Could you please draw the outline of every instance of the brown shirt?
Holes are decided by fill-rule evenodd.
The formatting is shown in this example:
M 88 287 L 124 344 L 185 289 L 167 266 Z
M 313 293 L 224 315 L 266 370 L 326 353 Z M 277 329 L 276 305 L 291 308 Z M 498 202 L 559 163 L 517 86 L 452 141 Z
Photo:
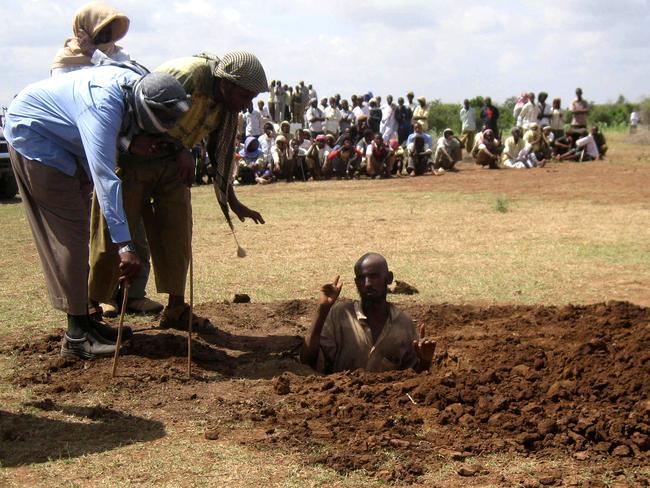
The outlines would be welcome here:
M 326 319 L 320 338 L 320 350 L 317 367 L 319 371 L 327 373 L 360 369 L 376 372 L 407 369 L 415 366 L 418 361 L 412 344 L 418 337 L 415 325 L 409 317 L 391 304 L 388 318 L 377 340 L 373 345 L 372 333 L 359 301 L 352 302 L 337 302 L 330 311 Z
M 589 111 L 589 105 L 584 99 L 580 100 L 576 99 L 572 102 L 571 111 L 574 112 L 571 123 L 572 126 L 587 126 L 587 113 L 575 113 L 576 110 L 580 111 L 585 110 Z

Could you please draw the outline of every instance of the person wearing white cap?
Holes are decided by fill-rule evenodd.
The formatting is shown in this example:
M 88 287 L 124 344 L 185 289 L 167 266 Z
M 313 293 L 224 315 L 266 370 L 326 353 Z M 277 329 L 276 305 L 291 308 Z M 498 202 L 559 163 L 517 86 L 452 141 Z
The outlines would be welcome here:
M 169 139 L 163 136 L 189 108 L 186 92 L 174 76 L 158 73 L 142 76 L 142 72 L 119 66 L 102 66 L 75 71 L 30 85 L 18 94 L 8 109 L 4 133 L 9 143 L 10 158 L 43 268 L 49 296 L 53 307 L 66 313 L 68 325 L 60 354 L 88 359 L 114 353 L 117 331 L 88 317 L 88 292 L 87 288 L 90 198 L 94 185 L 101 211 L 108 225 L 107 237 L 116 250 L 112 271 L 119 278 L 131 283 L 141 267 L 131 242 L 132 233 L 123 204 L 124 187 L 114 168 L 119 145 L 130 154 L 145 154 Z M 130 330 L 125 327 L 125 335 L 130 336 Z
M 249 106 L 258 94 L 267 91 L 268 84 L 263 67 L 256 56 L 249 52 L 237 51 L 228 53 L 221 58 L 207 53 L 171 60 L 158 67 L 156 72 L 169 74 L 176 78 L 192 97 L 192 106 L 169 134 L 177 141 L 173 146 L 165 147 L 147 157 L 130 156 L 121 158 L 118 163 L 123 178 L 126 211 L 129 218 L 143 218 L 150 247 L 158 292 L 168 294 L 169 298 L 160 323 L 161 327 L 187 328 L 190 307 L 184 301 L 185 286 L 190 254 L 191 218 L 190 192 L 186 189 L 194 179 L 194 163 L 190 148 L 207 137 L 207 153 L 215 178 L 214 183 L 217 199 L 228 223 L 232 227 L 229 209 L 242 221 L 249 217 L 256 223 L 264 223 L 263 216 L 239 202 L 232 188 L 234 142 L 236 134 L 238 113 Z M 105 299 L 118 279 L 111 264 L 116 260 L 115 247 L 106 236 L 107 224 L 101 221 L 99 213 L 94 213 L 90 264 L 89 293 L 94 304 Z M 198 328 L 211 325 L 207 319 L 193 315 L 192 322 Z

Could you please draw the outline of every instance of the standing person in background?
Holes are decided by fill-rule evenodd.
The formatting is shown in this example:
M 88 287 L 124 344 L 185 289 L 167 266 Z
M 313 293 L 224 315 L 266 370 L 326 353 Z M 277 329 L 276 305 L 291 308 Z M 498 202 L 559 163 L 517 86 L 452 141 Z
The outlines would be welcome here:
M 481 124 L 486 128 L 492 130 L 495 138 L 498 138 L 499 131 L 498 128 L 498 121 L 500 114 L 498 108 L 492 104 L 492 101 L 490 97 L 485 97 L 485 102 L 480 114 Z
M 292 112 L 291 112 L 293 104 L 293 89 L 286 84 L 283 86 L 284 94 L 284 104 L 285 102 L 284 116 L 283 120 L 292 121 Z
M 301 89 L 299 85 L 297 85 L 294 90 L 292 100 L 292 122 L 302 124 L 303 122 L 304 109 L 303 108 L 304 106 L 302 98 L 302 93 Z
M 417 106 L 417 105 L 414 101 L 414 93 L 410 90 L 406 95 L 408 108 L 413 112 Z
M 130 61 L 130 55 L 115 43 L 127 34 L 130 24 L 129 17 L 103 2 L 92 2 L 82 6 L 75 14 L 73 21 L 73 37 L 66 39 L 63 48 L 58 51 L 51 66 L 51 75 L 55 76 L 65 73 L 94 66 L 92 59 L 98 64 L 100 55 L 93 56 L 97 49 L 107 57 L 118 62 Z M 163 305 L 146 297 L 146 287 L 150 272 L 150 252 L 144 227 L 141 220 L 133 236 L 133 244 L 142 265 L 137 279 L 130 285 L 129 300 L 127 304 L 127 310 L 138 313 L 151 314 L 158 313 L 163 309 Z M 100 309 L 92 309 L 91 314 L 113 317 L 119 313 L 117 298 L 119 289 L 116 289 L 112 298 L 101 304 Z
M 516 126 L 522 128 L 523 124 L 521 118 L 521 112 L 523 108 L 529 101 L 529 96 L 527 92 L 522 92 L 517 100 L 513 109 L 513 115 L 515 122 Z
M 589 111 L 589 105 L 582 97 L 582 89 L 578 87 L 575 91 L 576 98 L 572 103 L 570 109 L 572 114 L 571 129 L 574 139 L 587 135 L 587 119 Z
M 353 112 L 349 108 L 348 100 L 344 99 L 341 102 L 341 110 L 340 108 L 341 115 L 341 119 L 339 125 L 339 130 L 341 134 L 350 129 L 356 126 L 356 121 Z
M 268 105 L 270 117 L 272 121 L 276 121 L 276 94 L 275 89 L 276 81 L 272 80 L 270 84 L 268 89 L 269 93 L 268 100 Z
M 630 114 L 630 122 L 629 133 L 632 134 L 636 133 L 638 125 L 640 122 L 640 116 L 638 110 L 634 108 Z
M 399 97 L 397 107 L 395 111 L 395 117 L 397 125 L 398 137 L 398 141 L 400 145 L 406 141 L 411 132 L 412 128 L 411 122 L 413 114 L 410 108 L 405 105 L 404 97 Z
M 331 133 L 338 135 L 340 128 L 340 123 L 342 116 L 340 111 L 337 106 L 338 105 L 337 101 L 335 97 L 329 97 L 329 106 L 323 110 L 324 112 L 326 120 L 326 132 Z
M 262 120 L 262 124 L 266 124 L 265 123 L 270 121 L 271 120 L 270 113 L 268 109 L 265 105 L 264 100 L 260 99 L 257 103 L 260 114 Z
M 305 113 L 305 121 L 307 122 L 310 134 L 312 141 L 314 141 L 317 136 L 324 134 L 324 129 L 325 115 L 323 111 L 318 107 L 318 102 L 316 98 L 312 98 L 310 101 L 310 106 Z
M 275 122 L 279 123 L 284 120 L 285 102 L 285 93 L 281 81 L 277 80 L 275 87 L 275 103 L 276 101 L 275 110 Z
M 523 107 L 520 113 L 521 127 L 526 130 L 533 124 L 538 124 L 538 120 L 539 108 L 535 101 L 535 94 L 531 91 L 528 95 L 528 101 Z
M 548 95 L 546 92 L 540 92 L 538 95 L 538 122 L 542 128 L 543 127 L 550 125 L 550 120 L 552 112 L 552 107 L 548 104 L 546 102 Z
M 388 142 L 393 139 L 397 139 L 397 123 L 395 115 L 396 105 L 393 101 L 393 97 L 389 94 L 386 99 L 386 104 L 382 108 L 382 117 L 380 125 L 380 131 L 385 142 Z
M 463 106 L 460 110 L 461 130 L 461 134 L 460 139 L 464 147 L 468 154 L 472 151 L 474 144 L 474 140 L 476 132 L 476 115 L 474 110 L 470 105 L 469 99 L 465 99 L 463 102 Z
M 414 110 L 413 113 L 412 124 L 414 125 L 419 122 L 421 125 L 424 132 L 428 132 L 428 120 L 429 112 L 427 104 L 425 97 L 420 97 L 417 99 L 419 104 Z
M 246 138 L 251 137 L 258 138 L 262 134 L 263 130 L 261 113 L 255 109 L 252 103 L 251 104 L 244 115 L 244 121 L 245 125 L 244 130 L 244 134 Z
M 550 126 L 556 140 L 564 136 L 564 115 L 563 111 L 561 107 L 561 98 L 554 98 L 552 104 L 550 120 Z
M 372 129 L 374 133 L 379 133 L 382 116 L 382 111 L 378 106 L 377 102 L 375 98 L 371 98 L 369 101 L 369 109 L 368 126 Z
M 309 84 L 308 87 L 308 98 L 309 100 L 314 99 L 318 100 L 318 96 L 316 91 L 313 87 L 312 84 Z

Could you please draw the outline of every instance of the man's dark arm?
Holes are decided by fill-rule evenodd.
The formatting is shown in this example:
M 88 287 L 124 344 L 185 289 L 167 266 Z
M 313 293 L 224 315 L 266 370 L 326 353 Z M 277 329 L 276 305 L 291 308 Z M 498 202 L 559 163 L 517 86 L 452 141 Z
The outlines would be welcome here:
M 316 314 L 310 330 L 304 340 L 300 353 L 300 359 L 302 363 L 306 364 L 315 369 L 320 348 L 320 337 L 327 317 L 332 307 L 338 298 L 342 287 L 340 280 L 340 276 L 337 276 L 333 283 L 328 283 L 321 288 L 320 298 Z

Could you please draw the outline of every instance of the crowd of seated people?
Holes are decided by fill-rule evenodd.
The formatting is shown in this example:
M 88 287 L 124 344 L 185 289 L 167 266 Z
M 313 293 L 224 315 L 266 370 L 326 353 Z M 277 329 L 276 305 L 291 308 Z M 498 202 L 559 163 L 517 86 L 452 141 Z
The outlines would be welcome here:
M 350 102 L 339 95 L 319 99 L 312 85 L 305 85 L 302 81 L 293 88 L 274 80 L 269 86 L 268 107 L 262 99 L 240 114 L 238 136 L 234 153 L 238 169 L 235 184 L 264 184 L 276 181 L 367 178 L 379 179 L 403 176 L 437 175 L 458 171 L 456 165 L 464 156 L 473 158 L 477 165 L 490 169 L 524 169 L 544 167 L 548 161 L 586 161 L 603 158 L 607 150 L 604 137 L 597 127 L 587 128 L 588 103 L 582 98 L 582 89 L 576 89 L 576 98 L 570 105 L 571 123 L 567 131 L 560 98 L 555 98 L 549 105 L 547 93 L 524 92 L 519 97 L 513 111 L 515 125 L 502 140 L 499 125 L 500 111 L 487 96 L 479 113 L 465 99 L 459 113 L 461 132 L 457 135 L 448 127 L 435 139 L 429 131 L 429 105 L 424 97 L 417 98 L 410 92 L 395 101 L 390 94 L 384 99 L 369 92 L 363 95 L 352 95 Z M 210 179 L 210 171 L 205 169 L 206 152 L 204 147 L 197 146 L 195 153 L 197 164 L 197 184 Z

